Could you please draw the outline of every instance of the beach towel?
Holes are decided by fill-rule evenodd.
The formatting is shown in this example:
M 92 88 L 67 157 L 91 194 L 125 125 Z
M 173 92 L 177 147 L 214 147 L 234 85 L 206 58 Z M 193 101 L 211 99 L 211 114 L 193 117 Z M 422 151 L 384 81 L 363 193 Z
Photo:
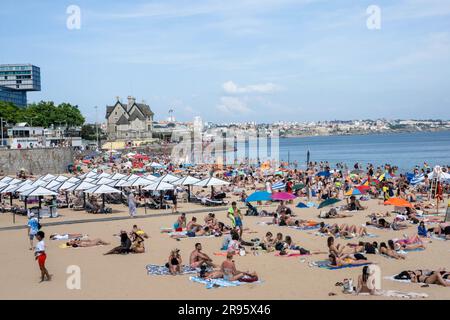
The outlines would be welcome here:
M 146 268 L 148 276 L 149 275 L 171 275 L 168 268 L 164 265 L 147 264 Z M 185 265 L 183 265 L 181 269 L 181 273 L 184 274 L 195 274 L 200 272 L 200 268 L 193 268 L 189 266 Z M 213 270 L 211 268 L 207 268 L 208 272 Z
M 403 249 L 400 251 L 397 252 L 399 253 L 403 253 L 405 254 L 409 252 L 414 252 L 423 251 L 426 249 L 422 248 L 417 248 L 413 249 Z
M 278 251 L 277 253 L 276 251 L 275 256 L 280 257 L 295 257 L 304 256 L 308 256 L 311 254 L 305 254 L 293 253 L 286 255 L 281 255 Z
M 329 260 L 324 260 L 320 261 L 316 261 L 313 265 L 318 267 L 320 268 L 324 268 L 329 270 L 333 270 L 347 268 L 360 267 L 372 264 L 370 263 L 361 264 L 355 265 L 351 265 L 353 264 L 342 266 L 331 266 Z
M 387 276 L 383 277 L 385 279 L 397 282 L 404 283 L 412 283 L 410 279 L 395 279 L 396 274 L 391 276 Z M 450 279 L 446 279 L 446 282 L 450 283 Z M 418 284 L 425 284 L 423 283 L 415 283 Z
M 219 252 L 214 252 L 213 255 L 220 256 L 226 256 L 227 255 L 227 251 L 221 251 Z
M 289 228 L 297 230 L 313 230 L 321 228 L 319 224 L 316 225 L 312 226 L 300 226 L 302 227 L 294 226 L 289 226 Z
M 198 277 L 191 276 L 190 278 L 189 276 L 189 280 L 194 282 L 204 284 L 207 290 L 208 289 L 226 287 L 234 287 L 251 283 L 256 284 L 260 284 L 261 282 L 262 281 L 248 282 L 234 281 L 230 281 L 222 279 L 205 279 Z
M 179 236 L 185 236 L 187 233 L 187 231 L 181 231 L 179 232 L 172 232 L 166 233 L 170 236 L 174 235 Z M 204 236 L 187 237 L 185 238 L 211 238 L 216 236 L 214 235 L 202 235 Z M 183 239 L 185 239 L 184 237 Z
M 408 299 L 427 298 L 429 294 L 423 293 L 407 292 L 403 292 L 395 290 L 380 290 L 379 292 L 378 290 L 376 296 L 381 296 L 399 298 Z M 366 296 L 370 296 L 370 293 L 359 293 L 358 295 Z
M 432 239 L 446 241 L 447 239 L 446 240 L 445 235 L 437 236 L 439 235 L 433 234 L 431 236 Z

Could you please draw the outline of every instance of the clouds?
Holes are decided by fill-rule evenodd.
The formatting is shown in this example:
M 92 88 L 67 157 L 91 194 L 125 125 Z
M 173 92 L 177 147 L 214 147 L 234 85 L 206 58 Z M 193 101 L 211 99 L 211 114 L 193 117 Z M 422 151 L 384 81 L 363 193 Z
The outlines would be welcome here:
M 262 94 L 273 93 L 278 91 L 282 88 L 281 87 L 275 84 L 271 83 L 266 83 L 256 84 L 244 86 L 239 86 L 235 83 L 232 81 L 226 81 L 222 86 L 225 93 L 230 94 L 241 94 L 248 93 L 246 94 L 254 93 L 258 93 Z
M 220 98 L 220 103 L 217 107 L 217 110 L 228 114 L 229 115 L 241 115 L 250 113 L 251 111 L 247 104 L 246 99 L 235 97 L 224 96 Z

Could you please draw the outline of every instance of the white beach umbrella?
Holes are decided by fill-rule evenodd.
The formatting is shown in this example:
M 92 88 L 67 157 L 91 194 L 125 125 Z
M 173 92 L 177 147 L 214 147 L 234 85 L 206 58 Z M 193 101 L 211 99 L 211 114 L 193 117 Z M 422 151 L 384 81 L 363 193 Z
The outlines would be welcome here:
M 134 174 L 132 174 L 125 179 L 129 181 L 132 180 L 133 180 L 133 181 L 138 178 L 139 178 L 139 176 Z
M 139 177 L 135 178 L 134 178 L 130 180 L 131 179 L 127 180 L 120 180 L 123 181 L 122 183 L 118 184 L 116 184 L 116 186 L 125 187 L 131 187 L 132 185 Z
M 150 165 L 150 167 L 155 168 L 163 168 L 164 166 L 158 163 L 154 162 L 153 161 Z
M 217 178 L 213 177 L 209 177 L 209 178 L 204 179 L 194 184 L 194 186 L 207 187 L 212 186 L 216 186 L 229 185 L 230 183 L 224 180 Z
M 186 176 L 174 182 L 173 183 L 173 184 L 178 185 L 193 185 L 201 181 L 201 180 L 191 176 Z
M 116 193 L 120 193 L 123 191 L 114 188 L 107 185 L 99 185 L 92 188 L 83 191 L 86 193 L 93 194 L 107 194 Z
M 96 169 L 94 169 L 94 170 L 87 173 L 85 177 L 86 178 L 93 178 L 97 176 Z
M 9 186 L 9 184 L 5 183 L 0 181 L 0 188 L 3 188 Z
M 148 180 L 154 181 L 155 182 L 160 180 L 160 177 L 157 177 L 151 174 L 147 175 L 144 177 Z
M 19 193 L 24 191 L 27 190 L 28 190 L 35 187 L 35 186 L 32 185 L 32 183 L 26 183 L 28 184 L 24 184 L 19 187 L 16 191 L 16 192 L 20 192 Z
M 23 180 L 17 179 L 13 178 L 15 179 L 10 180 L 8 183 L 9 185 L 13 185 L 18 184 L 22 182 L 23 182 Z
M 61 176 L 58 176 L 55 180 L 59 182 L 63 182 L 69 179 L 68 177 L 60 175 Z
M 125 174 L 117 173 L 113 174 L 110 178 L 110 179 L 117 180 L 123 179 L 127 177 Z
M 174 185 L 166 182 L 160 181 L 158 182 L 156 182 L 143 188 L 143 190 L 156 191 L 161 191 L 170 190 L 174 189 Z
M 67 180 L 66 181 L 66 182 L 73 183 L 78 183 L 82 180 L 81 179 L 74 177 L 72 177 Z
M 180 179 L 180 177 L 174 175 L 169 173 L 166 174 L 159 179 L 160 181 L 165 182 L 172 183 Z
M 35 180 L 32 184 L 33 187 L 43 186 L 47 184 L 50 181 L 41 180 L 43 179 L 37 179 L 39 180 Z
M 14 178 L 6 176 L 4 177 L 0 180 L 0 182 L 7 183 L 10 181 L 14 180 L 12 179 Z
M 110 178 L 111 176 L 112 175 L 104 172 L 100 174 L 97 176 L 98 179 L 103 178 Z
M 32 188 L 22 192 L 21 193 L 22 196 L 26 196 L 29 197 L 34 196 L 38 197 L 43 196 L 56 196 L 57 194 L 57 193 L 41 186 L 37 186 L 39 187 Z
M 114 182 L 114 180 L 106 177 L 102 177 L 104 178 L 100 178 L 96 183 L 98 185 L 103 185 L 108 184 Z
M 81 182 L 78 186 L 74 188 L 74 191 L 83 191 L 89 189 L 90 189 L 96 186 L 97 185 L 88 182 L 82 181 L 84 182 Z
M 56 187 L 61 185 L 62 183 L 55 180 L 53 180 L 51 181 L 44 186 L 46 188 L 50 190 L 51 190 Z
M 70 188 L 76 185 L 75 183 L 71 183 L 71 182 L 66 181 L 64 182 L 60 185 L 53 188 L 50 190 L 57 191 L 65 191 Z
M 87 177 L 83 179 L 83 182 L 96 183 L 94 182 L 98 179 L 92 178 L 87 178 Z
M 13 193 L 17 191 L 21 186 L 18 184 L 14 185 L 8 185 L 2 189 L 1 194 Z
M 144 178 L 141 177 L 137 179 L 130 185 L 133 187 L 142 186 L 146 186 L 154 183 L 156 182 L 151 180 Z
M 40 178 L 40 180 L 49 181 L 53 180 L 57 177 L 51 174 L 48 174 Z

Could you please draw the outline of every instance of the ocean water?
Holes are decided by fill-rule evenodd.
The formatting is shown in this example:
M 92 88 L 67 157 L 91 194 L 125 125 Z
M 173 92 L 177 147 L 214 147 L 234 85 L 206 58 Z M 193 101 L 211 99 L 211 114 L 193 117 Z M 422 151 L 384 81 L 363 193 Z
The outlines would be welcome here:
M 347 163 L 351 168 L 356 161 L 364 164 L 371 163 L 375 165 L 382 165 L 387 163 L 398 166 L 401 171 L 408 171 L 416 165 L 422 165 L 426 161 L 430 166 L 439 165 L 450 165 L 450 130 L 440 132 L 426 132 L 387 134 L 340 136 L 326 136 L 291 138 L 284 138 L 279 140 L 279 154 L 282 161 L 298 162 L 300 167 L 304 167 L 308 149 L 310 153 L 310 161 L 328 161 L 333 165 L 339 162 Z

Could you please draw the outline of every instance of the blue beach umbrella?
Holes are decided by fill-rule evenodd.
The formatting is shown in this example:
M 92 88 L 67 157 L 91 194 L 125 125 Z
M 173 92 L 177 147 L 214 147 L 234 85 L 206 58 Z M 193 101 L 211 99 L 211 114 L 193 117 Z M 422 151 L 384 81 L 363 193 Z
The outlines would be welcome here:
M 317 176 L 329 177 L 331 174 L 329 171 L 322 171 L 318 173 L 317 172 Z
M 269 192 L 265 191 L 257 191 L 253 193 L 246 199 L 246 202 L 252 202 L 263 201 L 267 201 L 271 200 L 271 195 Z

